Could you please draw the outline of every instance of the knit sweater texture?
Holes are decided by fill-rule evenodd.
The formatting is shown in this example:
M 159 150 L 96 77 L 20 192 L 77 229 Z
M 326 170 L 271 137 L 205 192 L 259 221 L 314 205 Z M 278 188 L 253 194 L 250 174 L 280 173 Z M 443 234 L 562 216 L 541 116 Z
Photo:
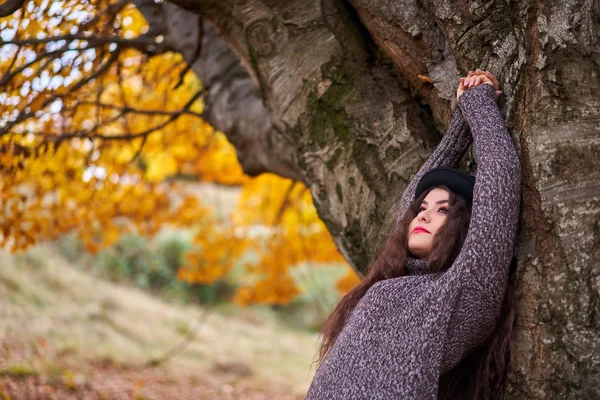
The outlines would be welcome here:
M 494 100 L 494 88 L 487 83 L 464 91 L 447 131 L 442 140 L 408 186 L 401 199 L 400 215 L 406 211 L 413 200 L 416 186 L 421 177 L 431 169 L 441 166 L 455 167 L 470 144 L 474 140 L 477 168 L 469 230 L 461 251 L 450 268 L 444 272 L 430 273 L 426 260 L 410 259 L 407 265 L 408 275 L 380 281 L 374 284 L 357 304 L 327 355 L 317 370 L 306 399 L 367 399 L 371 400 L 410 399 L 437 399 L 440 376 L 452 369 L 472 350 L 484 344 L 497 325 L 507 282 L 509 265 L 512 257 L 519 211 L 521 172 L 517 152 Z

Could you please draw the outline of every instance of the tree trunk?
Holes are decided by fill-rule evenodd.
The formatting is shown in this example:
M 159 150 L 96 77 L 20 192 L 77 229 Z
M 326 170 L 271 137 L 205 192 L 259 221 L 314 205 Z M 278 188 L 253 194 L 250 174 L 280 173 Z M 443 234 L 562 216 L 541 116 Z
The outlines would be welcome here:
M 152 32 L 161 33 L 172 48 L 182 52 L 206 87 L 206 118 L 230 138 L 246 171 L 253 175 L 269 171 L 302 181 L 310 187 L 317 209 L 347 260 L 359 271 L 364 271 L 396 219 L 396 203 L 408 181 L 439 140 L 452 112 L 458 77 L 475 68 L 487 69 L 498 77 L 505 95 L 500 103 L 520 152 L 523 173 L 523 213 L 518 245 L 517 295 L 518 313 L 508 390 L 508 399 L 600 399 L 600 111 L 600 4 L 598 0 L 528 1 L 334 0 L 235 0 L 231 1 L 179 0 L 157 4 L 149 0 L 135 2 L 150 22 Z

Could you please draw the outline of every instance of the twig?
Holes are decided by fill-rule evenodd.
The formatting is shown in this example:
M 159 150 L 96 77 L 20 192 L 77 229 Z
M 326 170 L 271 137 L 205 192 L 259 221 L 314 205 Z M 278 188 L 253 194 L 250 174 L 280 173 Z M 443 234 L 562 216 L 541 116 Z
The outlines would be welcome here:
M 161 356 L 152 358 L 144 363 L 140 366 L 141 368 L 154 367 L 164 363 L 177 355 L 186 349 L 193 340 L 197 337 L 199 330 L 203 325 L 207 318 L 210 310 L 207 306 L 203 311 L 201 315 L 199 316 L 193 329 L 190 329 L 182 341 L 170 349 Z
M 1 4 L 0 7 L 0 18 L 8 16 L 12 14 L 22 7 L 26 1 L 27 0 L 8 0 Z
M 291 194 L 293 190 L 299 182 L 295 180 L 294 180 L 288 188 L 285 194 L 284 193 L 284 198 L 277 213 L 274 218 L 272 225 L 278 225 L 280 222 L 284 212 L 289 207 Z
M 144 136 L 140 145 L 138 149 L 132 158 L 130 162 L 130 163 L 134 163 L 140 156 L 147 141 L 148 136 Z
M 202 117 L 201 113 L 198 113 L 187 109 L 179 111 L 170 111 L 154 109 L 141 109 L 128 106 L 123 107 L 116 105 L 103 103 L 99 103 L 87 101 L 82 101 L 77 104 L 80 105 L 96 105 L 101 108 L 105 108 L 119 110 L 125 114 L 127 113 L 147 115 L 168 115 L 170 116 L 178 114 L 187 114 L 192 115 L 198 117 Z
M 111 44 L 125 45 L 129 47 L 137 48 L 141 50 L 155 52 L 154 50 L 147 48 L 153 45 L 156 49 L 164 45 L 156 42 L 153 38 L 142 35 L 136 38 L 128 39 L 117 36 L 90 36 L 79 34 L 69 34 L 71 35 L 56 36 L 41 38 L 32 38 L 28 39 L 4 41 L 0 39 L 0 46 L 10 44 L 20 46 L 49 43 L 60 41 L 66 41 L 70 43 L 76 40 L 87 42 L 94 47 L 98 45 Z
M 0 87 L 17 74 L 46 57 L 52 57 L 51 60 L 68 51 L 77 51 L 81 52 L 85 50 L 107 44 L 101 41 L 92 42 L 86 39 L 87 46 L 76 49 L 71 49 L 70 46 L 73 41 L 67 41 L 64 45 L 57 49 L 51 51 L 43 50 L 35 57 L 35 59 L 23 65 L 12 73 L 6 72 L 0 81 Z M 99 20 L 103 16 L 107 14 L 114 18 L 129 1 L 127 0 L 121 0 L 110 5 L 103 11 L 90 20 L 79 26 L 80 31 L 84 30 Z M 5 42 L 0 39 L 0 45 L 13 43 L 24 42 L 18 40 Z M 51 38 L 45 38 L 49 41 L 56 41 L 61 40 L 60 37 L 55 37 Z M 81 35 L 70 35 L 73 36 L 82 36 L 88 38 L 91 38 L 87 36 Z M 25 14 L 24 12 L 21 16 L 21 21 Z
M 182 109 L 172 114 L 166 121 L 144 131 L 132 134 L 114 135 L 101 135 L 97 134 L 91 135 L 83 131 L 61 134 L 52 138 L 54 142 L 58 142 L 72 138 L 92 138 L 106 140 L 128 140 L 146 136 L 155 131 L 161 129 L 175 120 L 183 114 L 193 103 L 196 99 L 202 95 L 203 90 L 199 90 L 186 104 Z M 120 118 L 122 114 L 119 114 L 116 118 Z
M 166 121 L 144 131 L 132 134 L 112 135 L 89 134 L 87 131 L 68 132 L 57 135 L 46 135 L 46 142 L 59 143 L 65 140 L 74 138 L 97 139 L 101 139 L 106 141 L 113 140 L 119 141 L 122 140 L 129 140 L 147 136 L 157 130 L 161 129 L 182 115 L 187 113 L 188 109 L 198 97 L 199 97 L 203 94 L 204 90 L 199 90 L 186 104 L 182 109 L 172 113 Z M 103 121 L 101 124 L 94 126 L 93 130 L 98 128 L 121 117 L 122 113 L 107 121 Z M 0 136 L 11 133 L 8 129 L 4 129 L 0 132 Z M 25 131 L 18 134 L 38 134 L 35 132 Z

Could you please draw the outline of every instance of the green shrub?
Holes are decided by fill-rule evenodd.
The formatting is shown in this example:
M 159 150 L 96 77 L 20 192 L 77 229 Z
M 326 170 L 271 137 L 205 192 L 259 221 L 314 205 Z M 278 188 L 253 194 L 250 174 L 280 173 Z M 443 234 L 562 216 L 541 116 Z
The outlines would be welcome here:
M 206 284 L 198 283 L 190 284 L 189 290 L 193 300 L 201 304 L 205 304 L 214 305 L 218 303 L 230 301 L 236 289 L 237 288 L 226 280 L 221 280 L 211 284 Z
M 123 235 L 114 247 L 115 254 L 126 265 L 127 273 L 131 280 L 137 282 L 140 278 L 140 276 L 147 275 L 152 268 L 153 258 L 154 258 L 147 239 L 136 235 Z M 143 279 L 139 281 L 142 282 L 147 281 L 147 279 Z
M 38 248 L 33 247 L 22 253 L 17 253 L 15 257 L 18 265 L 20 265 L 31 268 L 35 270 L 44 270 L 47 266 L 47 261 L 44 253 Z
M 85 248 L 81 239 L 74 233 L 61 236 L 56 242 L 56 245 L 59 252 L 62 256 L 70 262 L 75 263 L 81 260 L 85 253 Z
M 161 257 L 164 264 L 175 275 L 180 267 L 184 265 L 185 261 L 185 253 L 190 249 L 191 245 L 189 241 L 177 236 L 174 236 L 159 242 L 156 252 Z
M 93 263 L 95 271 L 100 277 L 113 282 L 125 282 L 131 278 L 131 270 L 126 259 L 121 258 L 113 249 L 106 249 L 99 252 L 96 256 Z
M 175 279 L 168 284 L 160 290 L 160 294 L 167 300 L 182 303 L 187 303 L 191 301 L 190 288 L 188 283 L 179 281 Z
M 131 234 L 123 235 L 117 243 L 111 247 L 102 250 L 89 259 L 89 264 L 96 275 L 104 279 L 117 283 L 128 283 L 162 296 L 167 299 L 182 302 L 194 302 L 213 305 L 225 301 L 230 301 L 237 286 L 231 281 L 225 280 L 209 285 L 184 282 L 177 279 L 177 271 L 185 264 L 185 254 L 191 247 L 191 239 L 185 233 L 177 232 L 151 241 L 146 238 Z M 81 260 L 86 254 L 80 240 L 74 235 L 67 235 L 56 242 L 61 254 L 71 261 L 81 264 Z

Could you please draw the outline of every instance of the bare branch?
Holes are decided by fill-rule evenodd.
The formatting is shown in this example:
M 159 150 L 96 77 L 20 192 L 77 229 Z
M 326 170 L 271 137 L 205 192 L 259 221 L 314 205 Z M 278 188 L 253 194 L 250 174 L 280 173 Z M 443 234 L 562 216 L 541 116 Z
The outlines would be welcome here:
M 0 5 L 0 18 L 8 16 L 14 13 L 15 12 L 25 4 L 26 0 L 8 0 L 1 4 Z
M 65 40 L 65 44 L 59 48 L 49 51 L 44 49 L 38 53 L 34 59 L 19 67 L 10 74 L 10 67 L 0 79 L 0 88 L 18 74 L 23 72 L 27 68 L 47 57 L 51 60 L 55 59 L 67 51 L 82 51 L 108 44 L 115 43 L 121 48 L 130 47 L 137 49 L 148 55 L 154 55 L 159 54 L 168 50 L 166 44 L 161 44 L 152 39 L 150 35 L 143 35 L 137 38 L 131 39 L 110 36 L 92 37 L 80 34 L 76 35 L 59 36 L 40 39 L 3 41 L 0 38 L 0 45 L 13 44 L 20 46 L 30 45 L 53 42 Z M 79 33 L 91 27 L 104 16 L 115 17 L 129 1 L 127 0 L 121 0 L 112 4 L 88 21 L 79 26 Z M 76 49 L 69 48 L 73 40 L 82 40 L 84 46 Z
M 166 46 L 162 43 L 158 43 L 152 38 L 146 35 L 142 35 L 132 39 L 127 39 L 116 36 L 89 36 L 78 34 L 68 35 L 41 38 L 34 38 L 19 40 L 14 40 L 4 41 L 0 39 L 0 45 L 6 45 L 11 44 L 20 46 L 58 42 L 59 41 L 63 41 L 71 42 L 77 40 L 87 42 L 93 47 L 105 44 L 116 44 L 125 46 L 135 48 L 141 51 L 153 54 L 164 52 Z
M 38 54 L 34 59 L 19 67 L 14 71 L 10 73 L 10 67 L 0 80 L 0 87 L 1 87 L 18 74 L 24 71 L 25 69 L 47 57 L 51 57 L 50 60 L 54 59 L 64 52 L 69 50 L 66 45 L 61 48 L 50 52 L 43 51 Z M 85 48 L 80 50 L 85 50 Z
M 148 136 L 144 136 L 140 145 L 138 149 L 132 158 L 130 162 L 133 163 L 138 160 L 144 148 L 147 141 Z
M 70 88 L 70 92 L 76 91 L 89 82 L 103 74 L 107 71 L 114 62 L 118 60 L 119 51 L 117 51 L 112 53 L 107 62 L 96 71 L 78 82 Z M 6 126 L 0 129 L 0 136 L 7 134 L 12 127 L 25 120 L 34 116 L 36 111 L 32 111 L 25 113 L 22 109 L 16 119 L 7 123 Z M 43 109 L 50 104 L 59 98 L 63 97 L 59 94 L 54 94 L 42 103 L 40 109 Z M 30 104 L 24 107 L 27 108 Z
M 15 53 L 14 57 L 12 59 L 10 64 L 7 69 L 5 74 L 4 74 L 0 80 L 0 86 L 4 81 L 6 76 L 9 76 L 11 70 L 14 66 L 15 65 L 22 48 L 23 47 L 19 47 Z
M 67 51 L 76 51 L 81 52 L 89 49 L 107 44 L 113 43 L 117 44 L 119 49 L 130 47 L 134 48 L 148 55 L 157 55 L 170 50 L 165 46 L 156 42 L 145 35 L 143 40 L 133 39 L 125 39 L 116 37 L 112 41 L 113 37 L 87 38 L 95 40 L 87 40 L 87 46 L 75 49 L 69 48 L 70 41 L 60 48 L 50 51 L 43 50 L 34 59 L 19 67 L 12 72 L 7 71 L 0 80 L 0 88 L 18 74 L 23 72 L 27 68 L 47 57 L 51 60 L 55 59 Z M 46 39 L 54 39 L 46 41 L 49 42 L 63 40 L 64 37 L 55 37 Z M 17 43 L 1 42 L 0 40 L 0 44 L 15 44 Z M 145 45 L 145 41 L 153 43 Z M 29 40 L 25 40 L 21 42 L 32 42 Z M 41 39 L 32 39 L 33 42 Z M 157 46 L 153 49 L 150 47 Z
M 89 134 L 96 129 L 108 123 L 108 121 L 104 121 L 101 125 L 98 125 L 88 131 L 83 131 L 69 132 L 53 136 L 48 136 L 47 141 L 55 143 L 74 138 L 82 138 L 97 139 L 117 141 L 125 141 L 142 137 L 145 137 L 154 132 L 163 128 L 174 121 L 182 115 L 187 114 L 191 106 L 197 99 L 201 97 L 204 91 L 202 90 L 198 90 L 179 111 L 173 112 L 167 120 L 153 127 L 141 132 L 128 134 L 116 135 Z M 113 121 L 121 117 L 122 113 L 117 116 L 109 120 L 109 121 Z
M 272 223 L 273 226 L 278 226 L 285 211 L 292 203 L 291 200 L 291 195 L 294 189 L 300 182 L 293 179 L 285 194 L 282 202 L 276 214 Z
M 172 111 L 152 109 L 141 109 L 129 106 L 122 107 L 117 105 L 103 103 L 99 103 L 88 101 L 83 101 L 77 104 L 80 105 L 96 105 L 102 108 L 121 110 L 124 114 L 127 113 L 147 115 L 170 115 L 168 116 L 184 114 L 192 115 L 197 117 L 201 117 L 203 116 L 199 113 L 186 109 L 176 111 Z
M 111 4 L 104 10 L 99 13 L 90 20 L 81 25 L 79 31 L 81 31 L 90 27 L 102 17 L 105 15 L 108 15 L 113 18 L 129 3 L 129 0 L 120 0 Z

